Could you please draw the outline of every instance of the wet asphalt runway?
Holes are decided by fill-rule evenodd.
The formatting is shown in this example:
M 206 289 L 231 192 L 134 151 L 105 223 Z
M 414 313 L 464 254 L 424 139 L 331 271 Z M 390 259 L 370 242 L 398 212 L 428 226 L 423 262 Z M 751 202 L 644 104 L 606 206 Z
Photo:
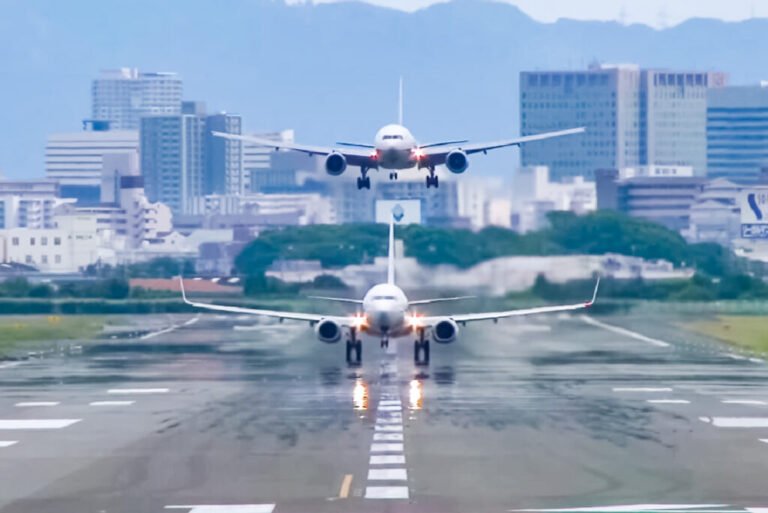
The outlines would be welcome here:
M 397 512 L 504 512 L 512 509 L 602 507 L 601 511 L 618 511 L 614 505 L 636 505 L 629 510 L 689 512 L 736 511 L 768 505 L 768 442 L 768 384 L 768 364 L 646 319 L 602 318 L 594 324 L 577 317 L 551 317 L 475 325 L 462 331 L 460 340 L 449 346 L 434 346 L 429 368 L 414 368 L 411 340 L 395 341 L 387 352 L 373 339 L 365 341 L 362 368 L 346 367 L 343 344 L 324 346 L 304 326 L 287 323 L 234 330 L 245 321 L 205 315 L 198 321 L 150 338 L 87 344 L 17 364 L 0 364 L 0 513 L 122 513 Z

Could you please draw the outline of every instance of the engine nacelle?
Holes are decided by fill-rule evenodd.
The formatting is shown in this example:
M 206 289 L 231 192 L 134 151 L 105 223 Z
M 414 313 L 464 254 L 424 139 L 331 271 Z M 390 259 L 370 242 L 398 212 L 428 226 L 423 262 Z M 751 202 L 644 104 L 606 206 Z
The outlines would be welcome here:
M 453 150 L 446 155 L 445 164 L 449 171 L 456 174 L 460 174 L 467 170 L 469 164 L 467 154 L 461 150 Z
M 340 153 L 336 152 L 332 152 L 326 157 L 325 164 L 325 168 L 327 173 L 332 176 L 339 176 L 346 170 L 347 166 L 347 161 L 345 156 Z
M 450 319 L 439 320 L 433 327 L 432 330 L 433 339 L 438 343 L 445 344 L 451 343 L 457 339 L 459 329 L 457 323 Z
M 332 320 L 326 319 L 322 320 L 316 325 L 315 330 L 316 335 L 320 341 L 330 344 L 336 343 L 341 339 L 342 333 L 342 329 L 340 325 Z

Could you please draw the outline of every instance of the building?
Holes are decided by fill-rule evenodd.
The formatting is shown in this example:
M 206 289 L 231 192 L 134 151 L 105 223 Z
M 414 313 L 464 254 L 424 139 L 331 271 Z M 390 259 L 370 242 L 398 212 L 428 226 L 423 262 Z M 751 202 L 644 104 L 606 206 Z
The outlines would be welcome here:
M 556 181 L 577 175 L 592 180 L 596 169 L 618 169 L 643 165 L 689 165 L 702 177 L 706 171 L 706 136 L 705 129 L 707 90 L 725 85 L 725 76 L 721 73 L 656 70 L 643 70 L 633 65 L 595 65 L 584 71 L 551 71 L 521 72 L 520 79 L 521 131 L 523 135 L 583 126 L 587 129 L 584 134 L 526 145 L 521 148 L 522 166 L 547 165 Z
M 114 130 L 126 130 L 137 131 L 140 127 L 140 119 L 145 116 L 156 115 L 180 115 L 183 90 L 182 79 L 174 72 L 142 72 L 135 68 L 121 68 L 112 70 L 104 70 L 92 83 L 92 118 L 109 121 Z
M 59 186 L 55 181 L 45 180 L 28 181 L 0 181 L 0 229 L 21 228 L 29 228 L 38 229 L 54 227 L 53 214 L 55 207 L 65 202 L 59 198 Z
M 617 170 L 599 170 L 596 176 L 597 204 L 599 209 L 616 210 L 631 216 L 642 218 L 661 224 L 673 230 L 683 233 L 689 231 L 691 209 L 701 194 L 707 181 L 705 177 L 693 176 L 671 176 L 667 177 L 641 176 L 622 178 Z
M 46 178 L 58 182 L 61 196 L 65 198 L 73 198 L 84 204 L 98 204 L 104 156 L 117 153 L 138 155 L 139 145 L 139 133 L 134 130 L 111 130 L 109 123 L 84 120 L 82 131 L 76 132 L 53 134 L 48 137 L 45 154 L 45 168 Z
M 754 183 L 759 180 L 760 170 L 768 164 L 768 81 L 756 86 L 725 87 L 708 91 L 707 124 L 707 173 L 710 178 L 724 178 L 737 183 Z
M 690 218 L 690 229 L 684 234 L 690 242 L 713 242 L 728 247 L 733 246 L 734 241 L 741 236 L 740 204 L 739 203 L 742 187 L 724 178 L 717 178 L 706 183 L 696 201 L 691 207 Z
M 176 213 L 193 213 L 197 199 L 217 189 L 226 191 L 230 194 L 240 194 L 244 191 L 245 177 L 243 173 L 241 143 L 214 137 L 209 133 L 213 130 L 241 133 L 241 120 L 239 116 L 227 114 L 206 115 L 205 106 L 202 102 L 184 102 L 181 115 L 158 115 L 143 117 L 141 121 L 140 141 L 141 151 L 141 168 L 149 201 L 165 203 Z
M 331 199 L 318 193 L 262 194 L 256 193 L 241 195 L 207 195 L 196 198 L 190 213 L 210 218 L 218 216 L 244 216 L 243 220 L 250 218 L 254 219 L 279 216 L 288 214 L 297 222 L 289 224 L 305 225 L 310 224 L 336 224 L 336 216 Z M 204 221 L 203 226 L 209 224 Z
M 284 151 L 276 151 L 272 148 L 247 142 L 243 143 L 243 165 L 247 189 L 251 192 L 276 193 L 294 192 L 299 187 L 299 171 L 305 170 L 314 173 L 317 166 L 316 158 L 298 152 Z M 286 143 L 294 142 L 294 130 L 284 130 L 283 131 L 258 134 L 254 134 L 255 137 Z

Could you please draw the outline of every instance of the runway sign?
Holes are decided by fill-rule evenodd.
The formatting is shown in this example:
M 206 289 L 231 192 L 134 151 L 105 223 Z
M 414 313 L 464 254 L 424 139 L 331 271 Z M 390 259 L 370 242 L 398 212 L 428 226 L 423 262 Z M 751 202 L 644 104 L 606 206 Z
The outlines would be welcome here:
M 421 224 L 421 200 L 417 199 L 410 199 L 408 200 L 377 200 L 375 208 L 376 215 L 375 219 L 377 223 L 383 223 L 388 224 L 394 212 L 396 213 L 396 220 L 397 224 Z
M 740 200 L 741 218 L 741 237 L 749 239 L 768 239 L 768 188 L 748 188 L 742 191 Z

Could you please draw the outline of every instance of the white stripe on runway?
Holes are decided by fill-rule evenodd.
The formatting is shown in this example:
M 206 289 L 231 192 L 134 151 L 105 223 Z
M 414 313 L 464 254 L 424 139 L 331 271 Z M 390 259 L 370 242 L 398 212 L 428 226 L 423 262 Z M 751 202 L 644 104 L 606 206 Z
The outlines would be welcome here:
M 372 443 L 371 447 L 370 452 L 374 453 L 379 452 L 391 452 L 402 453 L 404 449 L 404 443 Z
M 658 347 L 670 347 L 669 343 L 661 340 L 655 339 L 627 329 L 604 323 L 586 315 L 581 315 L 580 317 L 583 322 L 600 328 L 638 340 L 646 342 Z
M 768 404 L 764 401 L 757 400 L 739 399 L 733 399 L 729 400 L 722 400 L 721 402 L 724 404 L 752 405 L 764 405 Z
M 400 411 L 402 410 L 402 406 L 388 405 L 379 405 L 378 407 L 378 411 L 383 412 L 391 412 Z
M 91 406 L 126 406 L 131 405 L 136 402 L 132 400 L 127 401 L 95 401 L 88 404 Z
M 759 439 L 759 441 L 764 443 L 768 443 L 768 439 Z
M 399 417 L 388 418 L 384 418 L 378 417 L 376 421 L 377 426 L 378 425 L 397 424 L 402 424 L 402 416 L 397 416 Z
M 127 388 L 125 389 L 110 389 L 106 392 L 109 394 L 113 394 L 117 395 L 124 394 L 155 394 L 168 393 L 170 390 L 167 388 Z
M 369 469 L 368 476 L 368 480 L 407 480 L 407 470 L 404 468 L 376 468 L 374 469 Z
M 15 404 L 15 407 L 36 407 L 55 406 L 60 404 L 60 402 L 46 401 L 39 401 L 37 402 L 20 402 Z
M 654 404 L 690 404 L 690 401 L 681 399 L 653 399 L 651 400 L 647 400 L 646 402 Z
M 727 506 L 722 504 L 703 504 L 697 505 L 681 504 L 677 505 L 673 504 L 638 504 L 634 505 L 618 505 L 594 507 L 561 508 L 553 509 L 529 509 L 509 510 L 507 511 L 530 512 L 563 513 L 568 512 L 578 512 L 582 513 L 589 512 L 611 512 L 615 513 L 624 512 L 647 511 L 658 512 L 656 511 L 679 510 L 704 509 L 719 508 Z
M 369 465 L 380 465 L 401 464 L 405 464 L 405 455 L 370 455 Z
M 403 433 L 374 433 L 373 440 L 376 441 L 388 441 L 403 442 Z
M 188 513 L 272 513 L 276 504 L 256 504 L 236 505 L 171 505 L 165 506 L 165 509 L 184 509 L 189 510 Z
M 9 447 L 18 443 L 18 441 L 0 441 L 0 448 L 4 448 Z
M 381 400 L 379 403 L 380 406 L 401 406 L 402 404 L 400 400 L 398 399 L 394 399 L 390 400 Z
M 674 390 L 670 387 L 617 387 L 612 389 L 614 393 L 615 392 L 646 392 L 650 393 L 665 392 L 671 392 Z
M 768 427 L 768 418 L 764 417 L 699 417 L 700 420 L 704 422 L 709 423 L 717 427 L 732 428 L 763 428 Z
M 398 432 L 402 432 L 403 430 L 403 426 L 401 425 L 375 425 L 374 427 L 375 431 Z
M 0 421 L 0 430 L 21 430 L 28 429 L 32 430 L 45 429 L 59 429 L 67 427 L 81 421 L 81 419 L 5 419 Z
M 409 499 L 408 487 L 384 487 L 370 486 L 366 488 L 365 495 L 365 499 Z

